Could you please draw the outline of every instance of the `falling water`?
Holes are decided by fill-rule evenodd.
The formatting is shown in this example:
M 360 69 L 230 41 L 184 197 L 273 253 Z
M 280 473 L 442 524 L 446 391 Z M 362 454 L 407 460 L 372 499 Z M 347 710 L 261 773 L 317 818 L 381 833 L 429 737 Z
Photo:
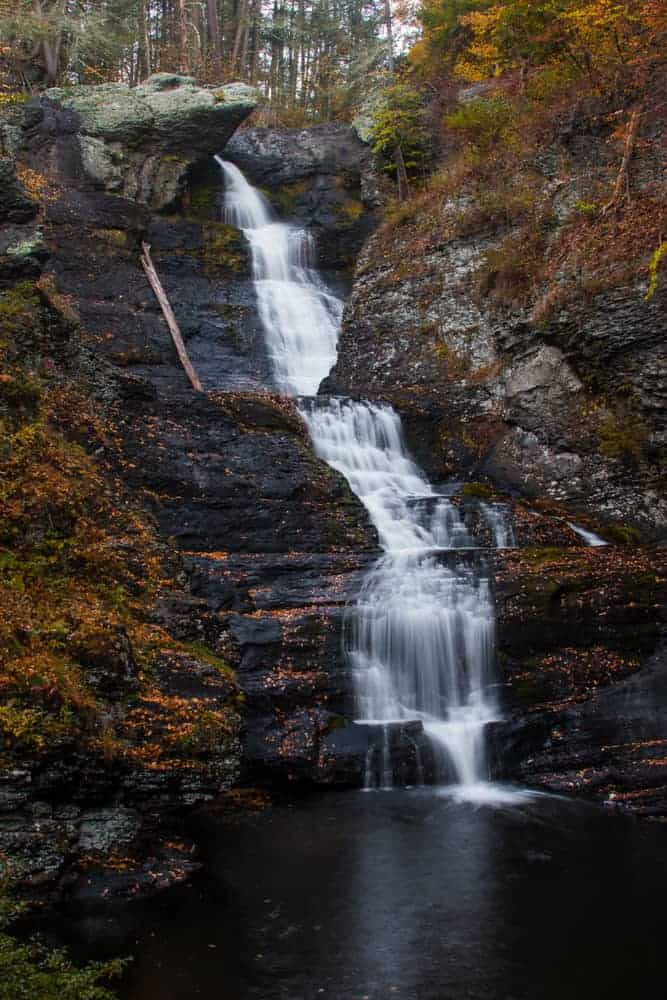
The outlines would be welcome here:
M 338 335 L 344 303 L 328 291 L 314 266 L 314 251 L 312 237 L 305 230 L 271 219 L 270 207 L 259 191 L 251 186 L 237 167 L 216 157 L 225 177 L 225 220 L 242 230 L 250 246 L 257 302 L 277 387 L 287 395 L 313 396 L 335 362 Z
M 445 497 L 438 496 L 405 451 L 399 416 L 388 406 L 332 399 L 327 406 L 313 405 L 302 409 L 318 454 L 344 475 L 371 515 L 385 553 L 366 578 L 355 607 L 348 654 L 354 670 L 360 722 L 397 722 L 418 719 L 443 755 L 443 772 L 450 766 L 460 784 L 473 785 L 487 777 L 483 733 L 485 725 L 497 716 L 491 690 L 494 642 L 494 617 L 487 579 L 478 579 L 448 554 L 448 550 L 472 546 L 457 510 Z
M 571 522 L 566 522 L 573 532 L 582 538 L 586 545 L 590 547 L 600 547 L 608 545 L 606 541 L 596 534 L 586 529 Z
M 318 455 L 343 474 L 368 511 L 378 531 L 384 554 L 367 576 L 353 611 L 347 653 L 355 675 L 359 723 L 390 723 L 420 720 L 441 761 L 440 774 L 453 774 L 459 785 L 473 790 L 488 778 L 483 727 L 497 716 L 492 691 L 494 616 L 488 581 L 454 558 L 451 550 L 473 547 L 458 511 L 446 497 L 437 494 L 405 450 L 399 415 L 388 406 L 342 399 L 300 399 L 300 408 Z M 343 304 L 328 292 L 313 265 L 312 245 L 307 233 L 293 226 L 272 221 L 269 206 L 235 166 L 217 158 L 225 177 L 225 214 L 228 221 L 242 229 L 250 245 L 259 310 L 278 388 L 291 395 L 313 396 L 334 363 Z M 393 781 L 388 737 L 384 740 L 381 783 L 388 786 Z
M 515 547 L 516 543 L 512 522 L 507 507 L 498 503 L 481 503 L 480 506 L 485 520 L 490 529 L 495 548 L 500 549 Z

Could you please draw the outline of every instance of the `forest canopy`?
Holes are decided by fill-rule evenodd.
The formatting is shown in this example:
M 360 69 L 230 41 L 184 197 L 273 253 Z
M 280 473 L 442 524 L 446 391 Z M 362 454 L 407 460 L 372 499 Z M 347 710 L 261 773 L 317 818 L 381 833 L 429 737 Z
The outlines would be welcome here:
M 133 85 L 156 71 L 181 72 L 195 76 L 201 83 L 240 79 L 258 86 L 271 106 L 304 118 L 327 118 L 338 112 L 369 73 L 387 64 L 389 0 L 17 0 L 0 0 L 0 65 L 10 86 L 30 90 L 54 84 L 98 83 L 119 80 Z

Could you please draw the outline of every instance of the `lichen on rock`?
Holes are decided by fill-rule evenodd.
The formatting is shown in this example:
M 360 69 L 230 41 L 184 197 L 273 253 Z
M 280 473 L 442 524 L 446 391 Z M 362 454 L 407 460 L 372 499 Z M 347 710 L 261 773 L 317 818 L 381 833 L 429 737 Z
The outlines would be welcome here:
M 189 166 L 194 162 L 222 149 L 237 127 L 254 109 L 259 101 L 256 90 L 241 82 L 210 88 L 198 87 L 192 77 L 161 73 L 152 76 L 135 88 L 113 83 L 87 86 L 51 88 L 43 95 L 42 102 L 51 102 L 71 113 L 84 173 L 95 185 L 148 205 L 158 210 L 173 202 L 180 192 Z

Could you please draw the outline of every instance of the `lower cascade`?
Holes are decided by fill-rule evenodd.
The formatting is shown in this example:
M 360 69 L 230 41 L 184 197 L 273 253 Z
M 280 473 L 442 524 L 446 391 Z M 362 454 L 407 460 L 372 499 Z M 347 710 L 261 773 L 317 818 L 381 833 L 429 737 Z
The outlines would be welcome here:
M 488 580 L 472 562 L 458 558 L 455 551 L 474 547 L 459 512 L 447 497 L 437 494 L 406 451 L 399 415 L 389 406 L 345 399 L 316 399 L 315 392 L 334 364 L 343 303 L 329 292 L 313 264 L 313 249 L 308 234 L 292 225 L 273 221 L 266 201 L 235 165 L 217 158 L 225 179 L 225 219 L 242 230 L 250 245 L 258 306 L 278 390 L 299 398 L 299 408 L 318 455 L 344 476 L 368 511 L 377 530 L 384 553 L 367 576 L 349 619 L 347 652 L 354 676 L 359 724 L 379 726 L 383 733 L 382 747 L 368 754 L 365 787 L 390 787 L 395 783 L 390 744 L 391 727 L 417 721 L 434 747 L 437 780 L 447 780 L 472 794 L 481 792 L 489 778 L 484 729 L 498 715 L 493 686 L 495 616 Z M 498 545 L 507 545 L 511 532 L 500 528 L 496 510 L 483 511 Z M 418 778 L 422 765 L 416 748 Z

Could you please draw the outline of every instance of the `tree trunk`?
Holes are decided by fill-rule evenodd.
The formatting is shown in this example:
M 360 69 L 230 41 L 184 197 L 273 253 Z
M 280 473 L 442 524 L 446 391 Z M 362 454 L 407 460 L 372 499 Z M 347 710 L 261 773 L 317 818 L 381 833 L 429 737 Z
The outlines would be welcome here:
M 150 255 L 150 245 L 143 241 L 141 261 L 149 282 L 159 303 L 171 334 L 178 356 L 194 390 L 198 392 L 203 392 L 201 384 L 187 353 L 178 324 L 168 299 L 155 268 Z
M 177 27 L 177 41 L 179 64 L 179 68 L 182 72 L 189 73 L 189 64 L 187 48 L 187 28 L 185 6 L 185 0 L 178 0 Z
M 238 16 L 231 60 L 232 72 L 233 74 L 236 70 L 241 50 L 243 37 L 246 26 L 248 7 L 248 0 L 241 0 L 239 5 Z
M 611 199 L 604 207 L 602 212 L 603 216 L 613 210 L 617 210 L 625 200 L 629 200 L 630 195 L 629 186 L 629 166 L 635 145 L 641 114 L 640 109 L 634 109 L 628 125 L 623 157 Z
M 397 173 L 397 187 L 398 199 L 402 202 L 408 200 L 410 196 L 410 190 L 408 177 L 401 145 L 397 145 L 395 149 L 394 156 Z
M 209 52 L 212 58 L 214 68 L 217 73 L 220 73 L 222 60 L 220 29 L 217 6 L 217 0 L 207 0 L 207 15 L 208 37 Z
M 394 72 L 394 49 L 393 26 L 391 7 L 391 0 L 384 0 L 385 17 L 384 17 L 387 35 L 388 65 L 391 72 Z

